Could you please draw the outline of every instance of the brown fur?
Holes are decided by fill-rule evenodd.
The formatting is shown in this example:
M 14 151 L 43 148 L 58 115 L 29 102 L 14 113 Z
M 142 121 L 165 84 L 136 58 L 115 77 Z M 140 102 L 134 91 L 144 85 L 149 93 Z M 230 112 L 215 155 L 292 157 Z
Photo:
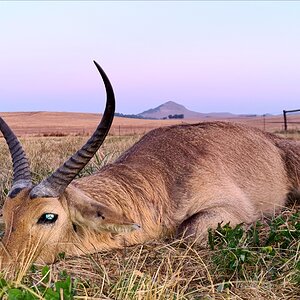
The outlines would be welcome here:
M 215 227 L 218 222 L 229 222 L 233 225 L 241 222 L 250 223 L 265 215 L 271 215 L 285 206 L 289 192 L 299 192 L 300 146 L 298 142 L 290 141 L 262 131 L 241 125 L 222 122 L 207 122 L 191 125 L 180 125 L 155 129 L 147 134 L 113 163 L 105 167 L 97 173 L 74 181 L 59 199 L 51 198 L 28 199 L 28 190 L 23 191 L 14 198 L 6 201 L 3 209 L 6 228 L 5 236 L 3 240 L 6 250 L 2 255 L 8 262 L 8 253 L 15 262 L 27 243 L 39 240 L 39 246 L 36 252 L 36 259 L 51 263 L 59 252 L 75 255 L 140 243 L 166 235 L 175 233 L 203 240 L 209 227 Z M 46 225 L 36 224 L 42 213 L 55 213 L 59 216 L 56 224 Z M 134 224 L 140 224 L 140 229 Z

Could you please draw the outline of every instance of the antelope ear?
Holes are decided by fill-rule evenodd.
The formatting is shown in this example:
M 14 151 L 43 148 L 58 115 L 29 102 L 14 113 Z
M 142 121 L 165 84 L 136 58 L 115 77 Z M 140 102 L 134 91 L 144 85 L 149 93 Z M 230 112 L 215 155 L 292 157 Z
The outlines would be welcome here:
M 97 232 L 103 232 L 119 233 L 130 232 L 138 229 L 141 227 L 139 225 L 133 222 L 121 213 L 113 211 L 108 207 L 96 201 L 78 189 L 72 187 L 68 187 L 65 193 L 66 198 L 70 215 L 72 222 L 78 225 L 83 227 L 87 227 Z

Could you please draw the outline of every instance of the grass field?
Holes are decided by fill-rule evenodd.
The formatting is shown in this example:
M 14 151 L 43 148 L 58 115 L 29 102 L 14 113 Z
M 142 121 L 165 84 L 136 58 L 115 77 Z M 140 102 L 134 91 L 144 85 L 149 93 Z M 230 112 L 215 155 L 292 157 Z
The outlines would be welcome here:
M 71 135 L 80 136 L 86 136 L 91 134 L 96 127 L 100 119 L 100 114 L 75 113 L 53 112 L 19 112 L 15 113 L 1 113 L 1 115 L 11 127 L 18 136 L 33 136 L 37 137 L 44 136 L 67 136 Z M 211 121 L 218 120 L 244 123 L 271 132 L 283 130 L 283 117 L 280 115 L 269 115 L 265 116 L 240 116 L 228 118 L 221 117 L 217 118 L 187 119 L 158 120 L 134 119 L 115 117 L 109 134 L 116 136 L 143 134 L 154 128 L 181 123 L 193 123 L 203 121 Z M 288 129 L 293 130 L 300 130 L 300 114 L 292 114 L 288 116 Z
M 19 270 L 9 280 L 0 279 L 0 298 L 7 299 L 143 299 L 149 300 L 170 299 L 300 299 L 300 222 L 299 207 L 292 206 L 272 220 L 264 220 L 247 227 L 240 226 L 233 228 L 224 224 L 210 234 L 210 238 L 205 249 L 180 240 L 166 239 L 128 248 L 68 259 L 61 258 L 59 262 L 48 267 L 35 265 L 26 270 Z M 76 151 L 86 140 L 85 136 L 29 137 L 20 138 L 30 162 L 34 181 L 38 182 L 61 164 L 65 159 Z M 90 164 L 81 172 L 80 176 L 86 176 L 96 171 L 107 163 L 112 161 L 121 153 L 141 137 L 137 134 L 128 136 L 109 136 Z M 9 154 L 4 140 L 0 138 L 0 175 L 1 200 L 2 204 L 11 184 L 12 169 Z M 299 134 L 293 132 L 293 138 L 299 139 Z

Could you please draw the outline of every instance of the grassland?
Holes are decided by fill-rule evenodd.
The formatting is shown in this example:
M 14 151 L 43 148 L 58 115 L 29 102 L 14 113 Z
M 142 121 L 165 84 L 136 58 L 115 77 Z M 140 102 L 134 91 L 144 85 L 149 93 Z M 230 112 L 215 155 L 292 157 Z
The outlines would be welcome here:
M 33 136 L 37 137 L 44 136 L 86 136 L 91 134 L 97 126 L 100 118 L 99 114 L 77 113 L 51 112 L 18 112 L 16 113 L 1 113 L 1 115 L 7 122 L 18 136 Z M 279 115 L 269 115 L 265 116 L 239 116 L 227 118 L 222 117 L 214 118 L 212 117 L 200 119 L 186 119 L 158 120 L 132 119 L 115 117 L 109 134 L 117 136 L 126 135 L 144 134 L 150 130 L 157 127 L 181 123 L 193 123 L 201 121 L 212 121 L 216 120 L 229 121 L 243 123 L 268 131 L 281 131 L 283 128 L 283 117 Z M 299 130 L 300 124 L 300 114 L 293 114 L 288 116 L 288 128 L 292 130 Z
M 0 298 L 7 299 L 143 299 L 149 300 L 168 299 L 194 299 L 300 299 L 300 222 L 299 207 L 291 205 L 279 216 L 271 220 L 264 220 L 247 227 L 240 226 L 233 228 L 223 223 L 217 230 L 210 233 L 210 238 L 205 249 L 193 244 L 188 244 L 181 240 L 165 239 L 123 249 L 68 259 L 61 258 L 59 262 L 48 267 L 35 265 L 28 270 L 22 270 L 7 281 L 0 279 Z M 34 181 L 39 182 L 42 178 L 50 173 L 85 142 L 86 137 L 76 136 L 64 137 L 28 137 L 20 139 L 30 161 Z M 140 138 L 139 134 L 129 136 L 110 136 L 89 165 L 81 172 L 80 176 L 85 176 L 96 171 L 107 163 L 112 161 L 122 152 Z M 3 139 L 0 139 L 0 174 L 1 204 L 3 202 L 11 183 L 11 164 L 9 154 Z M 300 138 L 297 134 L 293 132 L 293 138 Z

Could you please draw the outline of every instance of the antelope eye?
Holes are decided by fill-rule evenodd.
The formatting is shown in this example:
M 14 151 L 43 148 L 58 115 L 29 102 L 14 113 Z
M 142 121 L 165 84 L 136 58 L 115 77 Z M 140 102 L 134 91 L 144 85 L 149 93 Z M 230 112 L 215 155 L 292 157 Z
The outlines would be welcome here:
M 58 215 L 57 214 L 49 213 L 45 213 L 44 215 L 43 213 L 37 222 L 37 224 L 51 224 L 55 223 L 58 218 Z

